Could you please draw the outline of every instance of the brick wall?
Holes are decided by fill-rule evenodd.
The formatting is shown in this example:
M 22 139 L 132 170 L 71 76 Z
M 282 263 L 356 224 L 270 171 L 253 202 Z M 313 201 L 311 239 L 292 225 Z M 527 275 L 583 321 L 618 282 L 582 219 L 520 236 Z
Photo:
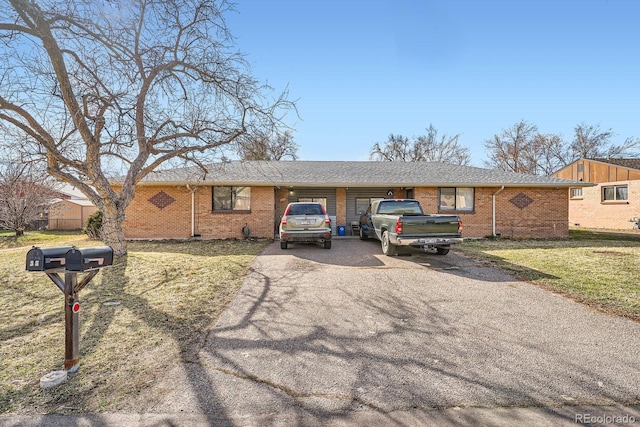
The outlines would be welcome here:
M 626 230 L 633 229 L 633 223 L 629 219 L 640 216 L 640 181 L 618 181 L 620 182 L 603 183 L 593 187 L 587 187 L 583 188 L 583 198 L 569 200 L 569 222 L 571 226 L 578 226 L 590 228 L 613 229 Z M 611 185 L 628 185 L 628 201 L 618 202 L 609 202 L 603 203 L 601 199 L 602 186 L 608 186 Z
M 568 190 L 564 188 L 509 188 L 504 190 L 496 196 L 496 231 L 505 237 L 518 238 L 529 238 L 568 237 Z M 517 199 L 521 194 L 531 199 L 531 203 L 525 207 L 517 206 Z M 488 203 L 490 204 L 492 189 L 483 193 L 484 197 L 489 199 Z
M 191 192 L 184 186 L 138 186 L 136 190 L 136 196 L 127 209 L 125 221 L 123 225 L 126 238 L 191 238 Z M 242 227 L 246 225 L 251 229 L 251 237 L 273 238 L 274 222 L 274 187 L 251 187 L 251 212 L 213 212 L 212 207 L 212 187 L 202 186 L 197 188 L 194 194 L 194 200 L 196 208 L 195 221 L 195 233 L 204 238 L 242 238 Z M 149 200 L 162 192 L 174 201 L 162 206 Z
M 568 190 L 549 188 L 506 188 L 496 196 L 496 232 L 506 237 L 518 238 L 535 237 L 568 237 Z M 205 238 L 242 238 L 242 228 L 245 224 L 250 228 L 252 237 L 273 238 L 277 223 L 283 213 L 288 201 L 286 188 L 276 189 L 272 187 L 251 187 L 251 212 L 212 212 L 212 190 L 210 186 L 197 187 L 194 196 L 196 208 L 195 232 Z M 191 194 L 185 186 L 142 186 L 136 188 L 136 196 L 128 208 L 124 224 L 125 234 L 127 238 L 191 238 Z M 464 224 L 463 237 L 484 237 L 492 234 L 492 196 L 499 188 L 475 188 L 474 212 L 458 212 Z M 419 200 L 427 213 L 438 213 L 438 187 L 416 187 L 413 196 Z M 339 187 L 336 194 L 337 221 L 346 219 L 346 190 Z M 640 196 L 640 186 L 630 188 L 630 198 Z M 520 207 L 516 206 L 519 197 L 525 201 Z M 164 202 L 159 204 L 154 196 Z M 164 196 L 157 196 L 162 192 Z
M 138 186 L 133 200 L 127 208 L 123 226 L 126 238 L 187 238 L 191 236 L 191 196 L 189 190 L 185 187 L 156 187 Z M 173 202 L 162 208 L 156 206 L 148 200 L 162 192 L 172 198 Z
M 516 238 L 531 238 L 564 237 L 568 236 L 568 189 L 524 188 L 504 188 L 496 197 L 496 232 L 505 237 Z M 492 196 L 500 188 L 475 188 L 474 212 L 455 212 L 463 219 L 463 237 L 484 237 L 492 235 Z M 414 188 L 414 197 L 419 200 L 426 213 L 438 213 L 438 188 L 433 187 Z M 530 199 L 530 203 L 520 208 L 509 200 L 514 200 L 517 205 L 518 195 L 525 200 Z
M 211 187 L 202 187 L 197 194 L 197 213 L 196 232 L 207 238 L 242 238 L 242 227 L 246 225 L 250 228 L 252 237 L 265 238 L 274 238 L 274 187 L 251 187 L 251 212 L 246 213 L 216 212 L 211 210 Z

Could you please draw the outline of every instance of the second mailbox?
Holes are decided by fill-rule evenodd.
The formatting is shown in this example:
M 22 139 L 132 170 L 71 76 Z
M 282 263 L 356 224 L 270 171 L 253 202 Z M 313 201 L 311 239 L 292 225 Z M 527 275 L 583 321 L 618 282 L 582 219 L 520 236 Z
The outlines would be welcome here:
M 80 272 L 102 268 L 113 264 L 113 249 L 108 246 L 99 246 L 101 247 L 73 248 L 68 251 L 65 256 L 65 267 L 67 271 L 76 271 Z

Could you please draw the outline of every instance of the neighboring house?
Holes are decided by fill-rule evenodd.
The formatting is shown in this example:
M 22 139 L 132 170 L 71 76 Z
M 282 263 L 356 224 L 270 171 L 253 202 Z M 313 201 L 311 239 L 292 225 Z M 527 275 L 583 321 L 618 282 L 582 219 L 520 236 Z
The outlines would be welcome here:
M 65 183 L 59 191 L 60 197 L 51 204 L 48 209 L 48 228 L 52 230 L 67 230 L 82 229 L 86 222 L 87 218 L 97 210 L 96 206 L 82 193 L 77 188 Z
M 569 203 L 569 222 L 571 226 L 578 226 L 590 228 L 615 229 L 630 229 L 637 228 L 637 222 L 632 219 L 640 217 L 640 159 L 586 159 L 582 158 L 551 175 L 556 178 L 573 180 L 586 183 L 592 183 L 592 187 L 580 187 L 570 188 Z
M 251 237 L 272 238 L 287 204 L 293 201 L 319 201 L 325 206 L 334 226 L 344 226 L 350 235 L 350 224 L 358 220 L 360 211 L 365 211 L 371 200 L 379 198 L 414 198 L 420 201 L 426 213 L 457 213 L 462 218 L 465 238 L 501 235 L 508 237 L 568 237 L 568 188 L 582 188 L 582 183 L 554 178 L 520 174 L 441 163 L 415 162 L 302 161 L 235 161 L 212 166 L 205 173 L 198 167 L 155 171 L 137 184 L 135 198 L 128 207 L 123 225 L 126 238 L 241 238 L 243 227 L 249 227 Z

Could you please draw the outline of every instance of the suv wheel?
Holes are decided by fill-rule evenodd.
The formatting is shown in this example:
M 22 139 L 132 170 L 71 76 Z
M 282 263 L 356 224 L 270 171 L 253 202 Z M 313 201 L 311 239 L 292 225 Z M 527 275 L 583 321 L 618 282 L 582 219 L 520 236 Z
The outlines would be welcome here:
M 281 249 L 285 250 L 286 248 L 287 250 L 287 246 L 288 246 L 286 241 L 281 241 L 280 243 Z
M 330 244 L 333 242 L 329 241 L 324 241 L 324 249 L 330 249 L 332 245 Z

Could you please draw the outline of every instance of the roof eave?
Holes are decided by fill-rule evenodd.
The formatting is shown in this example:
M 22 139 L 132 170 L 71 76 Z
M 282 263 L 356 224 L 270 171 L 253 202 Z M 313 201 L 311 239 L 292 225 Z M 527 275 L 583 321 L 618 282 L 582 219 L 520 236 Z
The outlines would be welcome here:
M 396 182 L 384 183 L 362 183 L 332 182 L 322 183 L 296 182 L 270 182 L 248 181 L 148 181 L 138 183 L 137 186 L 171 186 L 175 187 L 180 186 L 202 186 L 223 185 L 227 186 L 276 187 L 312 187 L 325 188 L 329 187 L 350 188 L 398 187 L 412 188 L 419 187 L 493 187 L 497 188 L 503 186 L 507 188 L 563 188 L 590 187 L 598 184 L 583 182 L 541 183 L 507 183 L 485 182 L 411 183 L 400 183 Z M 115 182 L 111 184 L 120 187 L 123 183 Z

